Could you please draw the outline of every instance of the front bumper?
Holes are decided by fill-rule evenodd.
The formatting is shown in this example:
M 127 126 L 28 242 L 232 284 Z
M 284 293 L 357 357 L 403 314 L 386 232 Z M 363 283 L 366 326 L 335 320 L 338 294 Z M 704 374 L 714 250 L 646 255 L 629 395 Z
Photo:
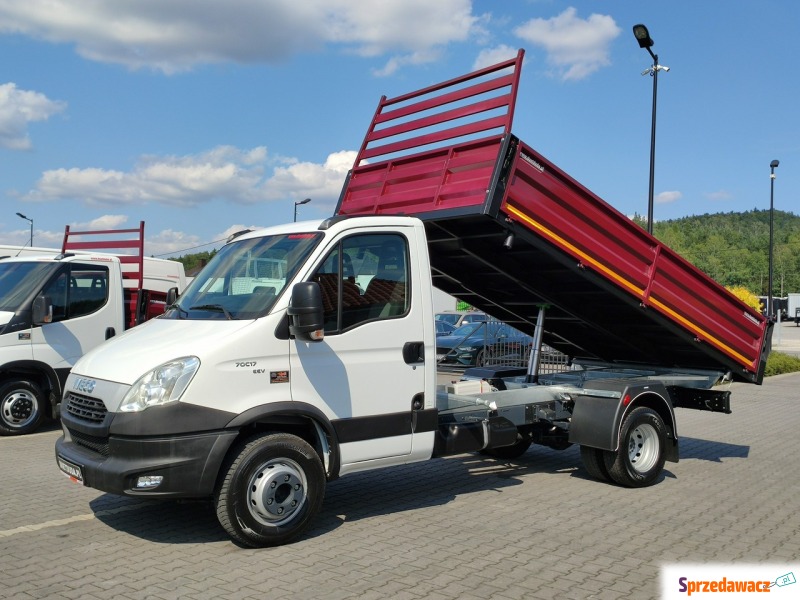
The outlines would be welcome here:
M 81 445 L 74 440 L 68 428 L 63 426 L 64 435 L 57 440 L 55 447 L 56 457 L 80 469 L 79 473 L 71 473 L 71 479 L 81 480 L 84 485 L 109 493 L 131 496 L 169 498 L 203 498 L 213 494 L 220 467 L 229 448 L 239 432 L 224 430 L 165 437 L 133 438 L 110 436 L 102 453 L 87 448 L 85 439 Z M 162 481 L 158 486 L 147 489 L 136 489 L 137 479 L 144 476 L 162 476 Z

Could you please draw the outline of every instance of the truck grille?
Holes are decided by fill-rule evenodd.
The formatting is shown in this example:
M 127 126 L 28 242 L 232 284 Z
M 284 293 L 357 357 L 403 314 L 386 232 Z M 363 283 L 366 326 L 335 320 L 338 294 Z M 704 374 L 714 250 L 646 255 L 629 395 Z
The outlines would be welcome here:
M 109 442 L 107 437 L 99 437 L 88 435 L 70 428 L 68 428 L 71 440 L 77 445 L 84 447 L 105 457 L 109 457 Z
M 107 410 L 102 400 L 76 394 L 70 392 L 67 397 L 66 407 L 65 408 L 68 413 L 79 420 L 95 424 L 102 424 L 107 414 Z

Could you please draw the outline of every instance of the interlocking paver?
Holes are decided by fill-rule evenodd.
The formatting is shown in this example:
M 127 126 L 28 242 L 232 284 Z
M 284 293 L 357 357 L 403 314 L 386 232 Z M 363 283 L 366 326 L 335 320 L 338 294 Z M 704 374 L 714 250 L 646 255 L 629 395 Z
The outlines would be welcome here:
M 229 542 L 206 503 L 154 503 L 110 496 L 69 483 L 56 469 L 52 447 L 59 433 L 55 426 L 22 438 L 0 438 L 0 556 L 0 598 L 169 599 L 243 599 L 293 596 L 302 599 L 426 599 L 489 598 L 497 600 L 536 598 L 657 598 L 659 566 L 666 562 L 790 562 L 800 557 L 800 517 L 794 509 L 800 488 L 794 463 L 800 450 L 800 374 L 769 378 L 763 386 L 732 385 L 733 415 L 719 415 L 677 410 L 682 461 L 667 464 L 664 479 L 651 488 L 627 490 L 588 479 L 576 448 L 560 452 L 535 446 L 518 461 L 504 462 L 477 455 L 466 455 L 345 477 L 330 484 L 323 510 L 314 527 L 294 544 L 275 549 L 245 550 Z

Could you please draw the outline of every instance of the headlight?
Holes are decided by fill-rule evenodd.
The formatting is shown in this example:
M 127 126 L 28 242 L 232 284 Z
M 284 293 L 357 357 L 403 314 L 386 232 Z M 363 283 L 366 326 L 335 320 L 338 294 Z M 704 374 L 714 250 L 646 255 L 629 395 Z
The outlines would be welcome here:
M 181 396 L 192 379 L 200 364 L 200 360 L 196 357 L 191 356 L 178 359 L 165 363 L 157 367 L 137 380 L 125 396 L 119 410 L 123 412 L 137 412 L 142 411 L 151 406 L 155 406 L 177 401 Z

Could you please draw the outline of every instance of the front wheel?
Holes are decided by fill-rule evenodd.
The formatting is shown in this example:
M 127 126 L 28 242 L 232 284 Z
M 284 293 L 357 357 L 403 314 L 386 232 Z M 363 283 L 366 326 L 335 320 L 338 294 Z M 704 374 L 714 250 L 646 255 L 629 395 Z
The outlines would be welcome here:
M 485 350 L 478 350 L 475 360 L 475 366 L 479 367 L 483 367 L 488 365 L 488 361 L 487 356 Z
M 34 381 L 24 380 L 11 381 L 0 386 L 0 435 L 10 436 L 31 433 L 39 427 L 45 418 L 47 403 L 44 394 Z
M 623 422 L 618 451 L 604 453 L 605 466 L 612 480 L 626 487 L 645 487 L 653 484 L 661 472 L 665 462 L 666 429 L 663 421 L 658 413 L 648 407 L 639 407 L 632 410 Z
M 288 542 L 306 529 L 320 510 L 324 498 L 326 478 L 320 458 L 309 444 L 296 436 L 282 433 L 265 433 L 248 438 L 234 451 L 222 472 L 222 476 L 215 498 L 216 510 L 219 522 L 232 539 L 245 546 L 252 547 L 277 546 Z

